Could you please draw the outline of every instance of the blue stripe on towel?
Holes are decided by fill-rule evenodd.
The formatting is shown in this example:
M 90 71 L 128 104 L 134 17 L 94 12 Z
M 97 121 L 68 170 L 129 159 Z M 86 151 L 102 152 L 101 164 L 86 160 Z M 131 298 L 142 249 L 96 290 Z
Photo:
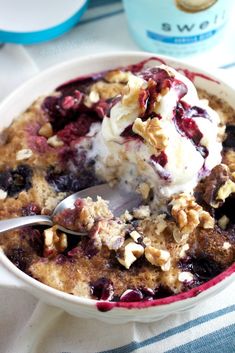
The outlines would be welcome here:
M 166 351 L 166 353 L 187 353 L 191 352 L 196 353 L 235 353 L 235 324 L 233 324 L 219 330 L 213 332 L 202 337 L 187 343 L 170 350 Z
M 235 305 L 232 305 L 209 314 L 204 315 L 195 319 L 178 326 L 170 329 L 162 333 L 140 342 L 138 342 L 134 341 L 126 345 L 113 349 L 100 352 L 101 353 L 130 353 L 147 346 L 155 343 L 172 336 L 176 334 L 180 333 L 199 325 L 229 313 L 235 311 Z M 234 353 L 233 350 L 232 352 L 228 352 L 230 353 Z M 214 352 L 212 353 L 216 353 L 218 352 Z M 221 352 L 224 353 L 226 352 Z

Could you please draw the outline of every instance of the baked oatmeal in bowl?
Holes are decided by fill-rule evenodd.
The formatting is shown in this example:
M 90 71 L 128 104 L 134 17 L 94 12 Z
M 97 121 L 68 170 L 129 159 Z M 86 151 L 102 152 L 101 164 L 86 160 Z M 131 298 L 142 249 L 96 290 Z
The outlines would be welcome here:
M 108 321 L 151 321 L 175 311 L 184 310 L 228 284 L 233 278 L 235 255 L 235 222 L 232 209 L 235 203 L 235 135 L 233 90 L 214 76 L 167 58 L 152 57 L 144 53 L 133 53 L 91 57 L 70 62 L 45 72 L 22 87 L 3 103 L 0 112 L 3 119 L 0 150 L 0 220 L 21 216 L 40 214 L 50 215 L 61 200 L 73 193 L 98 184 L 119 185 L 124 191 L 136 191 L 143 197 L 140 206 L 115 218 L 107 201 L 97 195 L 97 199 L 77 199 L 72 209 L 67 209 L 55 217 L 53 227 L 37 226 L 26 227 L 3 233 L 0 237 L 1 261 L 4 269 L 10 271 L 33 294 L 78 316 L 95 317 Z M 58 230 L 56 223 L 77 231 L 86 231 L 87 237 L 78 237 Z

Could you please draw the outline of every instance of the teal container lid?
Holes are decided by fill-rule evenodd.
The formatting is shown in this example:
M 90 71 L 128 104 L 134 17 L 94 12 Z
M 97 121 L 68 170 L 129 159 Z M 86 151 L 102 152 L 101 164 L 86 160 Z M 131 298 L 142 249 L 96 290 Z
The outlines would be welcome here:
M 40 0 L 36 1 L 32 0 L 0 0 L 0 43 L 32 44 L 41 42 L 48 41 L 61 35 L 69 30 L 78 23 L 80 19 L 87 7 L 88 0 Z

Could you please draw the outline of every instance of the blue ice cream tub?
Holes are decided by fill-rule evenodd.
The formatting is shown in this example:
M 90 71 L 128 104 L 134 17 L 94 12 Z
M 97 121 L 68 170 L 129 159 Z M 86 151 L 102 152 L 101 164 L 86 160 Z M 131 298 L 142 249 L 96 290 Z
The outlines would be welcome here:
M 222 37 L 231 12 L 231 8 L 234 3 L 232 0 L 123 0 L 126 13 L 131 33 L 139 46 L 145 50 L 175 56 L 183 56 L 206 51 L 220 41 Z

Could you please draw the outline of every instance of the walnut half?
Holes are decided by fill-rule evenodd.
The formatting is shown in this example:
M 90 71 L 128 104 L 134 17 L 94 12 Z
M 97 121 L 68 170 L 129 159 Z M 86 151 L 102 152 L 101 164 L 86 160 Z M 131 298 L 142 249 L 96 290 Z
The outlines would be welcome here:
M 66 234 L 59 231 L 58 230 L 57 225 L 52 227 L 44 230 L 44 256 L 47 257 L 53 257 L 62 252 L 66 249 L 68 245 L 67 240 L 67 236 Z
M 186 193 L 181 193 L 181 194 L 173 196 L 172 200 L 169 205 L 172 206 L 171 213 L 175 220 L 177 224 L 182 235 L 185 234 L 189 234 L 194 231 L 197 226 L 207 229 L 214 228 L 214 220 L 208 212 L 204 211 L 202 207 L 195 202 L 195 198 L 193 196 L 185 194 Z
M 160 152 L 164 150 L 167 146 L 168 142 L 168 138 L 165 134 L 163 130 L 161 125 L 161 121 L 157 118 L 153 118 L 153 119 L 149 118 L 147 121 L 143 121 L 139 118 L 137 118 L 134 123 L 132 128 L 134 132 L 144 138 L 145 140 L 148 144 L 156 149 Z

